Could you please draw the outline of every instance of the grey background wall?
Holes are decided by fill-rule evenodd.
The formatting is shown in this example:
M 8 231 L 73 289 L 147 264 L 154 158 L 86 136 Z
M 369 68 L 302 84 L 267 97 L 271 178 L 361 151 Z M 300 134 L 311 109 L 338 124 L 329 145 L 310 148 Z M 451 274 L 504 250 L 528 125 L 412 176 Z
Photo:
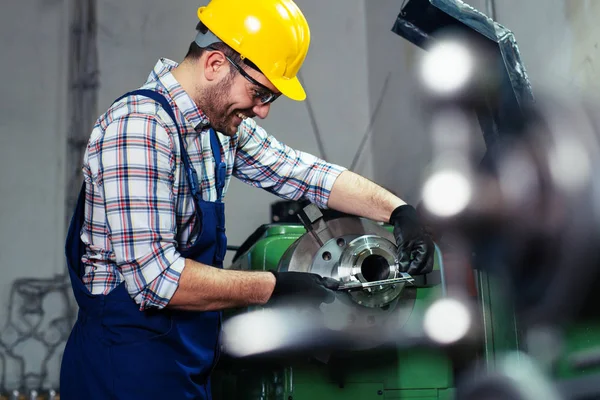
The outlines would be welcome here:
M 0 117 L 0 389 L 29 385 L 56 386 L 62 342 L 69 329 L 68 300 L 61 276 L 66 273 L 63 258 L 65 183 L 66 172 L 79 166 L 66 164 L 68 120 L 67 106 L 69 21 L 73 5 L 67 0 L 8 0 L 3 3 L 0 19 L 0 67 L 2 104 Z M 310 104 L 279 99 L 263 126 L 287 144 L 325 157 L 329 161 L 349 166 L 376 110 L 373 129 L 356 170 L 413 202 L 418 201 L 420 177 L 429 160 L 429 144 L 416 99 L 415 62 L 421 50 L 389 32 L 402 0 L 297 0 L 311 24 L 312 46 L 302 74 L 310 99 Z M 103 111 L 119 94 L 142 84 L 159 56 L 181 60 L 194 33 L 196 1 L 167 2 L 156 0 L 97 0 L 99 75 L 97 114 Z M 497 19 L 515 33 L 534 88 L 551 83 L 587 89 L 600 87 L 599 51 L 600 31 L 600 4 L 594 0 L 500 0 L 496 2 Z M 256 227 L 269 220 L 269 205 L 276 197 L 235 182 L 227 195 L 229 243 L 240 244 Z M 326 154 L 320 154 L 307 106 L 311 106 Z M 471 5 L 485 11 L 485 0 L 470 1 Z
M 29 382 L 34 385 L 43 373 L 44 366 L 56 370 L 61 352 L 51 350 L 58 348 L 61 335 L 60 320 L 67 310 L 65 299 L 56 288 L 54 275 L 65 272 L 62 251 L 64 195 L 66 118 L 68 17 L 66 3 L 61 1 L 26 1 L 3 2 L 0 14 L 0 93 L 2 100 L 0 111 L 0 368 L 0 386 L 13 387 Z M 41 290 L 31 279 L 44 278 Z M 45 293 L 45 304 L 34 302 Z M 53 373 L 49 380 L 55 382 L 57 374 Z

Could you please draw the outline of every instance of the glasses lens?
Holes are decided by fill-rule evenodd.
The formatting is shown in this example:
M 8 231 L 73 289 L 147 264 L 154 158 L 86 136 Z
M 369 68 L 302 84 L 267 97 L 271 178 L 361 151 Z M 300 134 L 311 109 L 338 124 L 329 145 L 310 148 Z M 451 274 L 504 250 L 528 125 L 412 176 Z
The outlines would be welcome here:
M 266 93 L 262 96 L 261 101 L 264 105 L 265 104 L 269 103 L 275 100 L 275 97 L 273 93 Z

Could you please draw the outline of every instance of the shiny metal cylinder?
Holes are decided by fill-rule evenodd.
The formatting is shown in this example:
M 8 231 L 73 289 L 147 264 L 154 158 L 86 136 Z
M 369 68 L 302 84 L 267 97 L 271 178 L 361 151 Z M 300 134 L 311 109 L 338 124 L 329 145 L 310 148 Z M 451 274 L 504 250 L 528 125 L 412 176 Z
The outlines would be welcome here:
M 337 269 L 339 279 L 345 282 L 369 282 L 395 278 L 399 276 L 399 268 L 397 256 L 397 246 L 387 239 L 374 235 L 363 235 L 351 241 L 342 252 Z M 358 304 L 367 307 L 382 307 L 394 301 L 400 294 L 405 285 L 400 283 L 393 285 L 370 288 L 360 291 L 349 292 L 350 297 Z

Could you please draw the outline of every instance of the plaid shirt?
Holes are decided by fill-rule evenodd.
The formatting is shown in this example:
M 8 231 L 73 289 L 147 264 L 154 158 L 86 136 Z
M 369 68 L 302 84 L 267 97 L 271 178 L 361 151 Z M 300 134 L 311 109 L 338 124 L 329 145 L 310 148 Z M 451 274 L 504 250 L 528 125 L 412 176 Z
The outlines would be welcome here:
M 153 100 L 140 96 L 130 96 L 115 103 L 96 122 L 85 153 L 83 171 L 86 187 L 85 219 L 81 234 L 87 250 L 82 259 L 85 267 L 84 283 L 93 294 L 107 294 L 124 280 L 130 296 L 143 308 L 164 308 L 174 294 L 185 262 L 178 252 L 190 248 L 197 236 L 194 205 L 183 170 L 176 127 L 165 111 Z M 321 207 L 326 207 L 333 183 L 344 168 L 326 162 L 309 154 L 293 150 L 266 133 L 254 120 L 245 119 L 234 138 L 218 134 L 227 170 L 225 193 L 232 175 L 253 186 L 262 188 L 285 199 L 308 198 Z M 193 167 L 197 171 L 203 200 L 217 201 L 214 169 L 215 163 L 210 144 L 209 121 L 169 72 L 178 64 L 166 59 L 160 59 L 142 88 L 155 90 L 165 95 L 173 107 Z

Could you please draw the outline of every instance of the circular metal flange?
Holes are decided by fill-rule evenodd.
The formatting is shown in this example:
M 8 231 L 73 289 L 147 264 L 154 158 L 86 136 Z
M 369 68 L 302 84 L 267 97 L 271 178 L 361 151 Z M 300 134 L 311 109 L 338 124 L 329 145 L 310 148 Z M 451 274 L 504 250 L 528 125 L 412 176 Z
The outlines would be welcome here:
M 397 272 L 396 253 L 393 234 L 382 226 L 366 219 L 345 217 L 327 221 L 328 232 L 319 233 L 324 243 L 319 243 L 310 233 L 306 233 L 289 247 L 281 258 L 278 267 L 278 271 L 290 271 L 309 272 L 341 280 L 361 279 L 357 276 L 351 277 L 352 268 L 348 268 L 351 256 L 340 270 L 342 256 L 346 253 L 349 245 L 357 239 L 369 237 L 372 243 L 379 245 L 371 254 L 364 253 L 361 259 L 362 264 L 366 261 L 365 268 L 370 265 L 374 267 L 375 273 L 371 274 L 356 270 L 365 281 L 382 276 L 385 266 L 382 259 L 377 257 L 368 258 L 369 255 L 382 257 Z M 361 336 L 364 350 L 380 344 L 383 332 L 396 331 L 408 321 L 415 303 L 416 293 L 415 288 L 398 285 L 394 288 L 388 287 L 389 292 L 384 290 L 358 291 L 353 295 L 348 292 L 336 292 L 336 300 L 330 304 L 321 304 L 321 309 L 328 328 L 334 331 L 344 331 Z M 362 241 L 359 240 L 352 245 L 352 253 L 347 253 L 344 260 L 351 255 Z M 389 277 L 398 277 L 387 272 Z M 359 292 L 365 295 L 356 297 Z M 367 300 L 374 295 L 374 300 Z
M 315 272 L 314 267 L 312 263 L 324 245 L 330 245 L 331 239 L 350 236 L 358 237 L 364 235 L 376 235 L 394 241 L 394 235 L 382 226 L 366 219 L 353 217 L 343 217 L 326 222 L 328 231 L 319 233 L 322 238 L 322 243 L 319 243 L 310 233 L 306 233 L 291 245 L 285 252 L 281 258 L 278 267 L 279 271 Z M 333 277 L 330 273 L 323 276 Z
M 322 276 L 331 277 L 338 280 L 343 277 L 338 274 L 339 269 L 338 266 L 341 257 L 348 244 L 358 237 L 358 235 L 345 235 L 343 236 L 335 237 L 326 242 L 316 253 L 312 260 L 310 272 L 318 274 Z
M 344 250 L 340 256 L 337 276 L 344 282 L 358 281 L 362 283 L 397 278 L 399 274 L 399 267 L 397 257 L 397 248 L 395 244 L 384 238 L 374 235 L 363 235 L 351 241 Z M 397 299 L 405 285 L 401 283 L 393 285 L 376 287 L 361 290 L 351 291 L 350 296 L 357 304 L 367 307 L 376 308 L 385 306 Z

